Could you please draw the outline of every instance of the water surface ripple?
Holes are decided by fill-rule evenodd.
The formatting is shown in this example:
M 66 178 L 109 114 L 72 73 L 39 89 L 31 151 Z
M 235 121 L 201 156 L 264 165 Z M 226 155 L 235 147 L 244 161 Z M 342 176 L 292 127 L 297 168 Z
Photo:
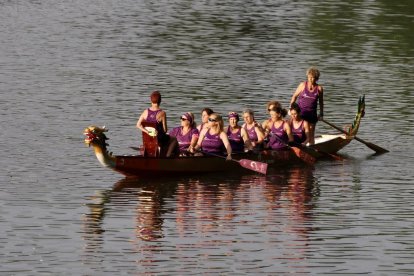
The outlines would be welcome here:
M 0 95 L 0 146 L 2 150 L 0 182 L 0 274 L 9 275 L 257 275 L 308 275 L 326 274 L 413 275 L 414 233 L 413 151 L 411 146 L 414 117 L 413 72 L 414 43 L 413 24 L 414 2 L 405 0 L 396 3 L 385 0 L 369 1 L 177 1 L 78 1 L 2 1 L 0 24 Z M 312 168 L 302 166 L 272 171 L 266 176 L 251 174 L 208 175 L 153 179 L 127 179 L 100 166 L 92 152 L 83 145 L 82 130 L 92 124 L 108 126 L 109 148 L 116 154 L 132 154 L 130 147 L 142 143 L 135 125 L 140 112 L 147 107 L 150 90 L 159 89 L 163 96 L 162 107 L 167 111 L 169 128 L 179 124 L 179 115 L 184 111 L 194 112 L 199 123 L 199 110 L 208 106 L 221 113 L 254 108 L 258 120 L 264 120 L 266 101 L 276 98 L 286 107 L 293 92 L 311 64 L 321 69 L 320 83 L 325 87 L 325 118 L 341 127 L 352 122 L 359 95 L 366 94 L 366 111 L 358 137 L 391 150 L 388 154 L 376 156 L 362 143 L 354 141 L 341 152 L 344 162 L 320 161 Z M 319 122 L 317 133 L 336 133 L 333 129 Z

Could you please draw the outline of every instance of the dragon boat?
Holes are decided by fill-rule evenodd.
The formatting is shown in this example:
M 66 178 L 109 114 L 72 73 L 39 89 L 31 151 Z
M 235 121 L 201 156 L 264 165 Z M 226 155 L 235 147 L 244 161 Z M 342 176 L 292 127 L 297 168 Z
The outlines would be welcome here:
M 109 168 L 128 177 L 132 176 L 137 177 L 156 177 L 172 175 L 185 175 L 218 172 L 249 172 L 248 167 L 242 161 L 248 160 L 248 166 L 252 167 L 253 171 L 261 172 L 264 168 L 258 168 L 259 164 L 264 164 L 270 168 L 277 168 L 283 166 L 289 166 L 301 164 L 304 160 L 293 147 L 288 150 L 279 151 L 271 150 L 233 154 L 232 157 L 235 162 L 227 161 L 223 156 L 190 156 L 164 157 L 160 156 L 160 151 L 155 137 L 143 132 L 142 137 L 143 145 L 139 147 L 139 151 L 134 150 L 134 154 L 128 155 L 114 155 L 108 151 L 107 138 L 105 134 L 108 130 L 106 127 L 90 126 L 84 130 L 85 140 L 85 144 L 93 147 L 96 156 L 102 166 Z M 328 134 L 315 137 L 315 144 L 311 146 L 301 148 L 301 152 L 309 155 L 316 160 L 335 154 L 351 142 L 354 138 L 358 131 L 362 117 L 364 116 L 365 104 L 364 96 L 359 98 L 357 111 L 353 123 L 339 134 Z

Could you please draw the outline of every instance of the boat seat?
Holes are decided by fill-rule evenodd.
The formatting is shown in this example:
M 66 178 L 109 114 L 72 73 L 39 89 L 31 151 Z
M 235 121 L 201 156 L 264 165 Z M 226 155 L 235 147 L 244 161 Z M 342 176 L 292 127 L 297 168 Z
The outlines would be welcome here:
M 150 135 L 146 132 L 142 132 L 143 150 L 143 155 L 146 157 L 159 157 L 160 155 L 160 147 L 158 144 L 157 135 Z M 155 123 L 147 122 L 142 122 L 142 126 L 151 132 L 156 133 L 155 130 L 156 125 Z

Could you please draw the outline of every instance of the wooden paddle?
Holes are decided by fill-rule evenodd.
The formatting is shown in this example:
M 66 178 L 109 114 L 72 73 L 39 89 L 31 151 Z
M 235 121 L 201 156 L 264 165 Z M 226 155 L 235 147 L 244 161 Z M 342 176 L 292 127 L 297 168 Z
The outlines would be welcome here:
M 283 144 L 292 150 L 295 154 L 295 155 L 306 163 L 312 165 L 316 162 L 316 158 L 311 155 L 298 147 L 294 146 L 291 146 L 276 135 L 271 135 L 273 136 Z
M 245 159 L 241 159 L 239 160 L 235 159 L 231 159 L 231 161 L 234 161 L 238 163 L 243 167 L 250 170 L 266 175 L 267 171 L 268 164 L 262 162 Z M 228 159 L 226 157 L 216 154 L 202 151 L 200 150 L 203 154 L 209 155 L 222 158 L 224 159 Z
M 354 136 L 354 139 L 364 144 L 371 149 L 377 153 L 380 154 L 384 153 L 389 152 L 389 151 L 379 146 L 369 142 L 365 141 L 360 138 L 359 138 L 356 136 Z M 349 135 L 349 133 L 335 125 L 329 122 L 324 119 L 319 119 L 323 122 L 334 128 L 339 131 L 347 135 Z

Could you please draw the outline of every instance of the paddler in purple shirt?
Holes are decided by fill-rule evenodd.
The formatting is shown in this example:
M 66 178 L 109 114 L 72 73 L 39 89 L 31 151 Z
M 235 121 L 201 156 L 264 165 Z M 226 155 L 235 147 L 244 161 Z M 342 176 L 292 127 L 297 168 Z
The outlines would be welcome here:
M 199 135 L 199 131 L 197 130 L 195 121 L 194 120 L 194 116 L 191 112 L 187 112 L 182 114 L 180 118 L 181 122 L 181 126 L 173 128 L 168 134 L 172 137 L 176 137 L 178 142 L 179 146 L 180 155 L 185 155 L 194 148 L 197 143 Z
M 301 118 L 300 114 L 301 112 L 300 108 L 297 103 L 293 103 L 291 106 L 290 111 L 290 118 L 289 122 L 294 140 L 297 144 L 301 144 L 306 145 L 308 142 L 309 138 L 309 123 Z
M 245 123 L 242 126 L 246 131 L 249 137 L 249 139 L 254 149 L 261 149 L 263 146 L 264 136 L 264 132 L 261 125 L 256 122 L 254 116 L 254 112 L 250 109 L 246 109 L 243 113 L 243 118 Z
M 226 160 L 231 160 L 232 149 L 230 143 L 226 134 L 224 131 L 224 123 L 222 117 L 216 113 L 212 113 L 208 119 L 208 127 L 203 129 L 200 134 L 197 144 L 191 151 L 193 153 L 201 149 L 202 153 L 206 155 L 223 155 L 223 152 L 227 152 Z
M 316 84 L 320 76 L 320 73 L 318 69 L 314 67 L 310 67 L 306 72 L 307 77 L 307 81 L 300 83 L 293 95 L 290 102 L 291 106 L 298 98 L 298 104 L 301 110 L 301 117 L 309 123 L 309 144 L 315 144 L 314 136 L 315 138 L 315 129 L 318 118 L 323 118 L 324 103 L 323 100 L 323 86 Z M 318 101 L 320 112 L 318 117 L 317 111 Z
M 230 112 L 228 115 L 229 125 L 226 132 L 228 138 L 231 146 L 232 148 L 232 152 L 236 153 L 240 153 L 245 152 L 245 149 L 250 150 L 254 149 L 247 133 L 245 129 L 238 125 L 239 120 L 239 116 L 238 113 L 234 112 Z
M 269 134 L 269 142 L 268 140 L 267 148 L 274 150 L 283 150 L 287 149 L 290 144 L 294 141 L 290 126 L 284 119 L 287 114 L 287 110 L 281 107 L 277 107 L 270 110 L 271 120 L 266 124 L 266 129 Z
M 201 124 L 197 126 L 198 131 L 201 132 L 204 128 L 208 126 L 208 119 L 211 114 L 215 112 L 212 109 L 208 108 L 203 108 L 202 112 L 201 113 Z

